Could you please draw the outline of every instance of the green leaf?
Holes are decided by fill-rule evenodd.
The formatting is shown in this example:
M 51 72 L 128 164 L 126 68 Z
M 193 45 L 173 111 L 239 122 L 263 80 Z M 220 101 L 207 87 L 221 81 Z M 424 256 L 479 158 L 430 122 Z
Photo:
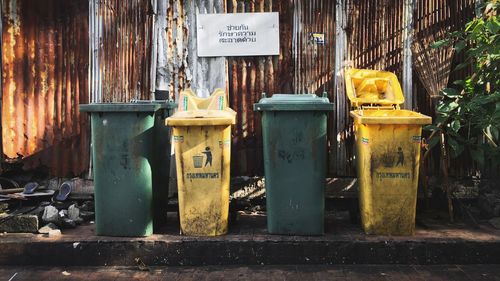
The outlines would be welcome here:
M 450 41 L 450 39 L 446 38 L 448 39 L 443 39 L 435 42 L 430 45 L 432 49 L 433 48 L 439 48 L 446 45 L 449 45 Z
M 496 17 L 492 17 L 491 19 L 486 22 L 486 26 L 488 29 L 492 34 L 496 34 L 500 29 L 500 24 L 497 22 Z
M 428 140 L 428 149 L 430 150 L 437 145 L 440 139 L 441 138 L 437 135 L 434 135 L 436 136 L 432 136 L 434 137 Z
M 471 32 L 472 37 L 476 37 L 476 38 L 482 34 L 484 30 L 483 29 L 484 25 L 485 25 L 483 20 L 482 19 L 478 19 L 475 23 L 476 23 Z
M 448 144 L 451 149 L 451 153 L 452 158 L 456 158 L 457 157 L 463 152 L 464 148 L 464 146 L 460 144 L 454 139 L 449 136 L 448 137 Z
M 454 149 L 454 156 L 452 157 L 456 157 L 455 158 L 460 156 L 463 152 L 465 148 L 465 146 L 460 144 L 459 144 L 456 149 L 455 151 Z
M 446 101 L 444 102 L 437 107 L 438 111 L 444 113 L 448 113 L 453 110 L 457 108 L 460 105 L 454 101 Z
M 437 124 L 445 122 L 445 121 L 447 117 L 447 115 L 439 114 L 436 118 L 435 123 Z
M 482 1 L 477 1 L 475 5 L 475 12 L 477 15 L 482 14 L 483 14 L 484 10 L 484 9 L 486 5 L 485 3 L 482 3 Z
M 476 96 L 474 100 L 474 102 L 478 102 L 476 103 L 483 105 L 487 104 L 491 102 L 491 100 L 489 96 L 484 96 L 485 95 L 481 96 Z
M 478 147 L 479 148 L 473 149 L 471 147 L 470 151 L 470 155 L 472 159 L 482 166 L 484 165 L 484 161 L 485 157 L 484 152 L 482 148 Z
M 453 131 L 457 133 L 458 133 L 459 129 L 460 131 L 461 125 L 459 120 L 455 120 L 451 122 L 450 126 Z
M 424 130 L 429 131 L 438 131 L 441 129 L 435 125 L 431 124 L 432 125 L 427 125 L 423 127 Z
M 459 96 L 459 92 L 455 89 L 453 88 L 446 88 L 442 90 L 442 93 L 446 96 L 451 98 L 455 98 Z
M 475 20 L 472 21 L 467 23 L 466 25 L 465 32 L 467 32 L 472 28 L 474 28 L 477 23 L 477 21 L 473 21 Z
M 464 87 L 465 85 L 465 81 L 461 80 L 456 80 L 452 82 L 452 84 Z
M 498 140 L 499 138 L 499 129 L 495 126 L 491 125 L 490 130 L 492 135 L 495 140 Z
M 465 47 L 466 45 L 465 41 L 458 41 L 455 46 L 454 48 L 456 52 L 456 53 L 460 53 Z

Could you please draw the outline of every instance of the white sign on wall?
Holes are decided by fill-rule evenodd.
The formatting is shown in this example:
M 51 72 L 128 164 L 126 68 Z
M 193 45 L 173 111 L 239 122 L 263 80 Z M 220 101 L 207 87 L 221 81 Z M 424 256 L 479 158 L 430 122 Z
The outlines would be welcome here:
M 197 14 L 197 35 L 198 57 L 204 57 L 227 56 L 250 56 L 273 55 L 279 55 L 279 16 L 277 12 L 271 13 L 244 13 L 222 14 Z

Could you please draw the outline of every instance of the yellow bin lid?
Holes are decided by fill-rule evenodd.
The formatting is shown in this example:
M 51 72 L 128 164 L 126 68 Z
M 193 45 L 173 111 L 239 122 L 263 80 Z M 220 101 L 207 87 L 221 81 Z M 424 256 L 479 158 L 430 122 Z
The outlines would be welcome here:
M 357 108 L 364 105 L 375 106 L 388 106 L 392 105 L 397 106 L 404 103 L 404 96 L 399 82 L 396 75 L 391 72 L 375 70 L 361 69 L 348 69 L 345 75 L 346 91 L 352 107 Z
M 206 98 L 201 98 L 196 96 L 190 88 L 181 92 L 179 96 L 178 107 L 177 112 L 170 117 L 166 119 L 166 124 L 170 126 L 204 126 L 227 125 L 235 124 L 236 112 L 227 106 L 227 100 L 225 92 L 221 89 L 216 89 L 212 95 Z

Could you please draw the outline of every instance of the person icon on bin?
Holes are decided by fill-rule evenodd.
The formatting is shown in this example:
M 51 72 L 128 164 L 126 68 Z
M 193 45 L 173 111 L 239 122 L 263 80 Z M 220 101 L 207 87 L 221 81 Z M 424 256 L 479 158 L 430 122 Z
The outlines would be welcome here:
M 206 155 L 206 161 L 204 167 L 206 167 L 209 163 L 211 167 L 212 165 L 212 153 L 210 149 L 211 148 L 207 146 L 203 152 L 202 153 Z
M 403 151 L 401 147 L 398 147 L 398 151 L 397 152 L 398 156 L 398 160 L 396 164 L 396 166 L 400 165 L 403 166 L 404 164 L 404 155 Z

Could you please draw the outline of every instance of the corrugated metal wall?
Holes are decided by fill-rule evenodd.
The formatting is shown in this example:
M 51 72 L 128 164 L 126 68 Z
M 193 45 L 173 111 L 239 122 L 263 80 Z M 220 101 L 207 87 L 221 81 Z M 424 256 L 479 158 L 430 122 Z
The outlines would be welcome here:
M 158 40 L 158 53 L 156 75 L 156 89 L 165 90 L 169 92 L 171 97 L 174 98 L 178 96 L 180 90 L 190 87 L 190 83 L 192 76 L 185 71 L 189 69 L 188 62 L 188 45 L 186 41 L 190 39 L 188 36 L 188 30 L 186 26 L 186 13 L 184 5 L 179 1 L 168 0 L 168 1 L 158 1 L 158 15 L 156 27 L 159 31 Z
M 154 89 L 167 90 L 174 99 L 181 88 L 192 87 L 201 95 L 206 95 L 216 87 L 225 87 L 229 92 L 231 106 L 240 113 L 234 133 L 233 174 L 247 175 L 262 174 L 262 149 L 260 127 L 260 116 L 252 111 L 252 104 L 260 99 L 261 93 L 320 93 L 327 91 L 332 101 L 337 101 L 335 118 L 329 118 L 329 133 L 330 175 L 353 176 L 352 127 L 349 122 L 337 122 L 337 119 L 347 121 L 349 108 L 341 92 L 334 88 L 335 44 L 336 1 L 322 0 L 292 0 L 284 1 L 262 0 L 249 1 L 237 0 L 191 1 L 171 0 L 143 0 L 39 1 L 31 0 L 15 1 L 3 1 L 3 95 L 2 125 L 4 150 L 8 157 L 24 156 L 33 159 L 28 166 L 35 167 L 41 163 L 51 166 L 54 174 L 78 173 L 88 164 L 88 150 L 87 118 L 79 119 L 77 103 L 94 102 L 128 101 L 132 99 L 152 99 Z M 344 3 L 346 19 L 344 30 L 346 34 L 347 62 L 340 63 L 362 68 L 374 68 L 392 70 L 402 79 L 402 48 L 404 0 L 349 0 Z M 195 22 L 197 13 L 249 12 L 276 11 L 280 13 L 281 56 L 232 58 L 197 58 L 196 53 L 196 33 Z M 460 27 L 472 16 L 474 0 L 433 0 L 416 2 L 414 17 L 416 32 L 441 25 Z M 419 111 L 431 112 L 432 105 L 415 77 L 414 98 Z M 325 33 L 325 45 L 314 45 L 309 38 L 311 32 Z M 87 93 L 87 64 L 90 65 L 90 99 Z M 87 31 L 90 27 L 90 53 L 88 47 L 89 38 Z
M 129 0 L 125 1 L 117 0 L 90 0 L 89 4 L 91 15 L 90 25 L 92 46 L 91 61 L 91 83 L 92 102 L 124 102 L 133 99 L 153 99 L 151 92 L 151 78 L 150 78 L 153 12 L 151 1 L 145 0 Z
M 369 1 L 355 0 L 349 0 L 345 6 L 347 19 L 345 30 L 347 38 L 347 61 L 345 65 L 349 67 L 380 69 L 395 72 L 402 83 L 403 77 L 403 35 L 404 24 L 403 17 L 406 0 L 373 0 Z M 414 34 L 414 40 L 419 40 L 424 32 L 429 32 L 429 29 L 436 30 L 444 27 L 451 31 L 463 27 L 468 20 L 472 18 L 474 10 L 474 0 L 432 0 L 430 1 L 415 1 L 413 18 Z M 343 126 L 337 126 L 332 133 L 336 135 L 338 142 L 333 152 L 334 168 L 329 171 L 334 175 L 343 176 L 355 176 L 354 161 L 352 120 L 346 116 L 350 109 L 346 102 L 336 104 L 337 118 L 344 118 L 350 121 Z M 434 109 L 428 95 L 415 74 L 414 76 L 413 97 L 414 109 L 433 115 Z M 463 77 L 464 73 L 452 73 L 449 81 L 453 81 L 454 77 Z M 455 61 L 463 58 L 455 56 Z
M 253 104 L 259 100 L 264 91 L 269 96 L 278 92 L 289 93 L 293 91 L 293 77 L 292 44 L 292 33 L 293 7 L 291 1 L 276 1 L 262 0 L 253 2 L 247 1 L 227 1 L 227 13 L 254 12 L 280 12 L 280 56 L 242 57 L 228 58 L 228 75 L 230 106 L 238 112 L 237 121 L 233 134 L 232 172 L 236 175 L 249 175 L 262 174 L 262 141 L 260 119 L 259 113 L 253 112 Z
M 334 10 L 335 6 L 333 1 L 323 0 L 307 1 L 303 0 L 273 1 L 268 0 L 250 1 L 227 1 L 226 11 L 230 13 L 251 12 L 280 12 L 280 56 L 248 57 L 228 58 L 228 77 L 230 101 L 231 107 L 238 111 L 238 120 L 234 131 L 233 174 L 252 175 L 263 173 L 261 123 L 259 114 L 253 112 L 253 104 L 259 101 L 263 92 L 270 96 L 276 93 L 316 93 L 320 95 L 326 90 L 332 100 L 334 94 L 332 81 L 334 68 L 335 30 Z M 314 44 L 311 39 L 311 33 L 325 33 L 325 45 Z M 331 118 L 329 128 L 332 128 Z M 329 134 L 332 140 L 334 134 Z
M 156 89 L 169 92 L 170 97 L 175 99 L 181 90 L 191 87 L 198 96 L 206 97 L 217 88 L 227 89 L 227 63 L 224 57 L 197 57 L 196 22 L 196 15 L 208 13 L 225 13 L 225 1 L 221 0 L 206 1 L 202 0 L 191 0 L 187 1 L 175 0 L 156 0 L 158 4 L 155 28 L 157 32 L 157 48 Z
M 306 1 L 302 0 L 300 1 L 294 1 L 294 7 L 292 51 L 292 55 L 294 62 L 294 82 L 293 84 L 295 93 L 311 93 L 322 94 L 322 92 L 329 92 L 333 97 L 333 92 L 334 88 L 332 82 L 334 68 L 335 50 L 335 1 L 321 0 Z M 325 44 L 314 44 L 311 38 L 311 33 L 323 33 L 325 37 Z
M 425 40 L 430 37 L 435 36 L 439 36 L 441 31 L 450 32 L 456 30 L 462 30 L 467 22 L 473 18 L 475 13 L 475 0 L 458 0 L 454 1 L 434 0 L 429 1 L 418 1 L 414 14 L 415 22 L 415 40 Z M 414 95 L 418 110 L 429 115 L 434 116 L 434 108 L 437 103 L 437 99 L 430 96 L 420 80 L 417 73 L 414 78 Z M 450 175 L 459 176 L 465 176 L 475 172 L 475 164 L 467 154 L 458 159 L 454 159 L 449 163 L 450 171 Z M 450 83 L 467 75 L 470 69 L 463 69 L 459 71 L 453 71 L 456 65 L 464 60 L 463 54 L 455 54 L 450 60 L 445 63 L 451 63 L 451 70 L 448 81 Z M 427 174 L 437 174 L 440 170 L 440 161 L 439 150 L 436 149 L 426 162 Z M 416 57 L 420 53 L 415 53 Z
M 346 32 L 349 39 L 348 44 L 348 54 L 349 59 L 352 63 L 353 67 L 360 68 L 383 69 L 394 72 L 402 79 L 402 50 L 403 8 L 404 0 L 373 0 L 369 1 L 349 1 L 348 14 L 349 18 Z
M 297 0 L 294 1 L 292 33 L 292 57 L 294 69 L 293 70 L 293 85 L 294 93 L 313 93 L 320 96 L 326 91 L 331 102 L 335 102 L 335 87 L 334 83 L 335 55 L 336 44 L 335 35 L 336 24 L 335 17 L 335 1 L 325 0 L 315 0 L 309 1 Z M 338 144 L 336 134 L 335 114 L 330 114 L 328 120 L 328 156 L 329 154 L 328 170 L 330 174 L 336 173 L 339 167 L 334 159 L 334 155 L 338 148 Z M 320 33 L 324 34 L 324 44 L 315 44 L 311 37 L 311 33 Z
M 89 166 L 88 151 L 89 139 L 87 118 L 81 118 L 77 108 L 80 103 L 87 103 L 88 97 L 88 2 L 84 0 L 67 1 L 63 0 L 4 0 L 2 4 L 2 121 L 3 149 L 7 159 L 22 159 L 27 169 L 42 166 L 49 167 L 51 174 L 61 176 L 81 173 Z
M 469 20 L 474 16 L 475 6 L 475 0 L 466 0 L 450 1 L 435 0 L 431 1 L 418 1 L 414 14 L 415 22 L 415 40 L 424 41 L 431 41 L 443 38 L 444 33 L 462 29 Z M 434 114 L 434 109 L 430 95 L 422 85 L 417 74 L 414 80 L 414 91 L 418 109 L 428 114 Z M 466 68 L 460 71 L 450 71 L 449 82 L 466 75 L 468 71 Z M 455 54 L 451 59 L 452 69 L 458 62 L 464 59 L 463 55 L 459 55 Z M 414 50 L 414 57 L 421 55 Z M 423 47 L 431 48 L 428 45 Z
M 249 175 L 262 172 L 260 121 L 258 114 L 252 112 L 251 105 L 260 98 L 261 92 L 267 92 L 269 96 L 276 92 L 311 93 L 319 94 L 327 90 L 330 100 L 336 101 L 334 114 L 329 118 L 329 174 L 337 176 L 354 176 L 355 172 L 353 147 L 354 141 L 352 121 L 348 115 L 350 109 L 343 91 L 336 91 L 334 83 L 335 43 L 335 1 L 281 1 L 275 2 L 262 0 L 253 2 L 241 1 L 228 1 L 227 12 L 280 11 L 280 27 L 281 53 L 279 57 L 251 58 L 229 58 L 229 90 L 233 108 L 240 113 L 235 133 L 236 143 L 234 157 L 235 173 Z M 403 48 L 404 24 L 403 17 L 405 6 L 405 0 L 373 0 L 369 1 L 353 0 L 344 2 L 346 20 L 344 29 L 347 39 L 347 61 L 339 63 L 344 66 L 379 69 L 395 72 L 401 82 L 403 78 Z M 414 24 L 418 31 L 425 21 L 426 26 L 433 28 L 444 25 L 461 26 L 471 17 L 470 6 L 473 0 L 452 1 L 440 0 L 431 1 L 415 1 Z M 413 93 L 414 107 L 425 112 L 433 111 L 430 104 L 422 105 L 420 100 L 427 97 L 420 87 L 416 87 Z M 309 39 L 310 32 L 321 32 L 326 34 L 326 42 L 324 46 L 312 44 Z M 451 6 L 452 13 L 439 12 L 445 6 Z M 431 16 L 421 17 L 429 12 Z
M 403 26 L 404 0 L 374 0 L 368 1 L 350 0 L 341 5 L 344 11 L 342 11 L 345 21 L 343 29 L 346 37 L 346 61 L 341 63 L 343 67 L 348 67 L 387 70 L 396 73 L 401 83 L 403 79 Z M 335 145 L 331 152 L 330 158 L 331 167 L 330 174 L 337 176 L 355 176 L 354 145 L 354 131 L 352 125 L 352 120 L 349 116 L 350 106 L 343 88 L 337 90 L 335 114 L 336 120 L 332 133 L 334 137 L 333 141 Z

